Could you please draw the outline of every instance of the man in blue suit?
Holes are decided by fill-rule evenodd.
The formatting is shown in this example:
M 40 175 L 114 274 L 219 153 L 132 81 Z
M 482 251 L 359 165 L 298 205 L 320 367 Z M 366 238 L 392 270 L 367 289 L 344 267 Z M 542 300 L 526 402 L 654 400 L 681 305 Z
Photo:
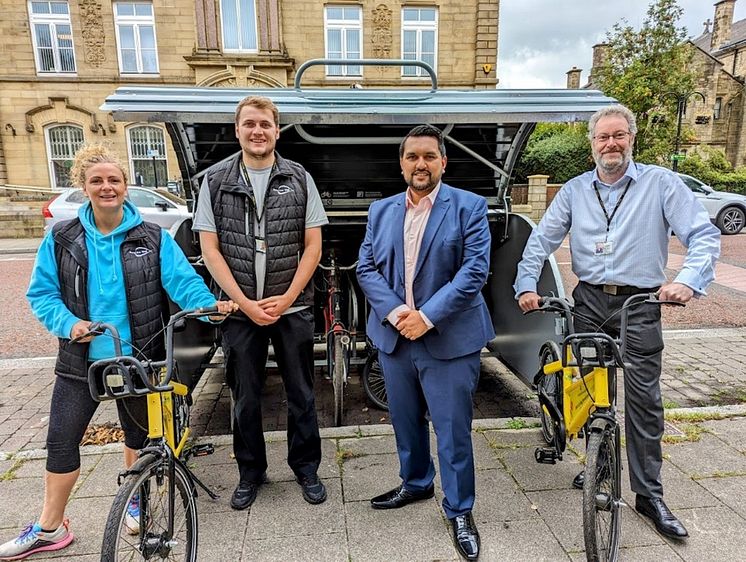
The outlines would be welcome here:
M 447 162 L 442 134 L 438 128 L 427 125 L 412 128 L 400 145 L 400 164 L 408 191 L 376 202 L 370 206 L 366 235 L 360 249 L 357 276 L 371 306 L 366 331 L 379 352 L 397 444 L 402 485 L 370 500 L 374 509 L 391 509 L 434 496 L 435 467 L 430 453 L 429 428 L 425 413 L 429 411 L 436 434 L 442 487 L 444 491 L 443 508 L 452 525 L 455 542 L 462 556 L 472 561 L 479 556 L 479 535 L 471 514 L 475 497 L 475 478 L 471 437 L 472 401 L 479 375 L 480 350 L 494 335 L 491 319 L 481 292 L 488 276 L 490 244 L 486 199 L 440 182 Z

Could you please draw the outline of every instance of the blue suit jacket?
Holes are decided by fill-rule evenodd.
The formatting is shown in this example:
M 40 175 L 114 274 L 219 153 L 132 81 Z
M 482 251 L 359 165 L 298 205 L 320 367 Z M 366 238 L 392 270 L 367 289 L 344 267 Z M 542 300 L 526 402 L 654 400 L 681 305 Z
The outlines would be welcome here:
M 422 311 L 434 325 L 421 339 L 431 355 L 437 359 L 446 360 L 478 351 L 495 336 L 490 316 L 481 291 L 487 279 L 489 268 L 490 238 L 485 198 L 442 183 L 425 230 L 415 270 L 413 291 L 416 308 Z M 367 324 L 367 333 L 377 348 L 390 355 L 395 349 L 401 334 L 385 319 L 392 310 L 405 303 L 403 230 L 405 214 L 405 192 L 373 203 L 369 210 L 367 229 L 359 254 L 357 278 L 371 306 Z

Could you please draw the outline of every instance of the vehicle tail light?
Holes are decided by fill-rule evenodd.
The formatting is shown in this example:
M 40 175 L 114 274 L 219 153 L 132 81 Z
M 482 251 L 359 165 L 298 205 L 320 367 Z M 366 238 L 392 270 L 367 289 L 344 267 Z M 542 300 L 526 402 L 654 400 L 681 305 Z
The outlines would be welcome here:
M 42 215 L 44 219 L 49 219 L 53 218 L 53 216 L 49 208 L 50 204 L 61 194 L 55 194 L 44 204 L 41 210 Z

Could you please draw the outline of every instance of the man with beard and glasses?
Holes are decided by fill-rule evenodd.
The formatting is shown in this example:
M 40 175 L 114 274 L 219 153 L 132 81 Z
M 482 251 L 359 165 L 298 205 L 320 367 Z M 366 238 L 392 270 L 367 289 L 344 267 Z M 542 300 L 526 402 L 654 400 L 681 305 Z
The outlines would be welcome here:
M 674 172 L 662 167 L 635 163 L 630 156 L 637 130 L 634 114 L 624 106 L 612 105 L 596 112 L 589 121 L 589 136 L 596 168 L 569 181 L 560 190 L 526 244 L 514 287 L 519 306 L 524 312 L 538 308 L 537 282 L 545 259 L 558 248 L 569 231 L 573 271 L 580 280 L 573 292 L 576 315 L 575 326 L 576 332 L 595 332 L 600 328 L 613 337 L 619 337 L 621 306 L 631 294 L 656 292 L 660 299 L 685 303 L 695 296 L 702 296 L 714 277 L 714 266 L 720 250 L 719 230 L 710 222 L 706 210 Z M 686 529 L 664 503 L 660 472 L 662 463 L 661 441 L 664 429 L 663 409 L 659 381 L 661 375 L 663 343 L 660 306 L 640 306 L 630 312 L 624 376 L 626 445 L 631 486 L 636 495 L 635 510 L 651 519 L 660 533 L 680 540 L 688 536 Z M 668 282 L 665 274 L 671 230 L 688 249 L 682 268 L 672 283 Z M 573 482 L 573 486 L 582 489 L 585 475 L 582 471 Z
M 241 147 L 240 152 L 209 169 L 200 189 L 193 229 L 198 232 L 204 261 L 215 282 L 217 293 L 231 295 L 240 311 L 222 326 L 222 346 L 225 358 L 226 376 L 234 400 L 233 421 L 233 447 L 239 471 L 239 483 L 231 497 L 231 507 L 239 511 L 252 505 L 265 478 L 267 461 L 262 422 L 261 398 L 270 338 L 287 396 L 288 410 L 288 462 L 307 502 L 315 505 L 326 501 L 326 490 L 317 473 L 321 458 L 321 445 L 313 389 L 313 274 L 320 260 L 322 243 L 321 226 L 328 223 L 315 182 L 301 165 L 281 157 L 274 149 L 280 134 L 278 109 L 269 98 L 248 96 L 237 105 L 235 116 L 235 133 Z
M 425 124 L 410 130 L 399 147 L 400 164 L 408 191 L 371 204 L 365 237 L 359 253 L 358 281 L 370 304 L 366 333 L 379 351 L 400 463 L 401 486 L 370 500 L 374 509 L 392 509 L 433 497 L 435 470 L 430 450 L 428 411 L 437 437 L 437 447 L 444 497 L 442 507 L 451 523 L 455 543 L 462 557 L 475 560 L 479 554 L 480 538 L 471 514 L 475 498 L 475 477 L 471 437 L 472 401 L 479 375 L 480 350 L 494 335 L 490 316 L 481 291 L 488 277 L 490 241 L 485 198 L 441 183 L 447 160 L 441 130 Z

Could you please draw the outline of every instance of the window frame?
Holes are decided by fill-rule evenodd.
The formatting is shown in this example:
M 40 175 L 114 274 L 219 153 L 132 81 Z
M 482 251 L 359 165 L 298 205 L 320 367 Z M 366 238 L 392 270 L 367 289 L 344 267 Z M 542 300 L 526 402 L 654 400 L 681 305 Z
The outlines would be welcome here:
M 330 59 L 329 50 L 329 31 L 335 29 L 341 30 L 341 35 L 342 59 L 349 58 L 346 56 L 347 50 L 347 30 L 354 30 L 358 31 L 359 37 L 358 46 L 360 59 L 364 58 L 363 55 L 364 37 L 363 14 L 362 6 L 353 4 L 328 4 L 324 6 L 324 48 L 325 58 Z M 345 80 L 350 78 L 354 78 L 358 79 L 363 78 L 363 66 L 359 65 L 351 65 L 333 66 L 325 65 L 325 77 L 328 79 L 340 79 Z M 354 25 L 351 25 L 352 20 L 339 19 L 330 19 L 328 16 L 328 11 L 335 8 L 348 9 L 353 9 L 357 10 L 359 17 Z M 349 71 L 349 67 L 358 66 L 359 72 L 354 74 Z M 341 74 L 329 74 L 332 68 L 341 70 Z
M 50 182 L 50 187 L 54 189 L 61 189 L 73 187 L 72 182 L 68 185 L 58 185 L 57 177 L 54 165 L 56 161 L 68 161 L 72 162 L 74 154 L 80 147 L 73 147 L 68 137 L 67 142 L 69 157 L 64 159 L 58 158 L 53 158 L 51 132 L 55 129 L 75 129 L 79 130 L 82 137 L 81 146 L 85 143 L 85 134 L 84 127 L 75 123 L 50 123 L 44 127 L 45 144 Z
M 155 19 L 155 9 L 154 2 L 147 0 L 114 0 L 112 4 L 117 52 L 118 63 L 120 75 L 137 76 L 156 76 L 160 75 L 160 63 L 158 53 L 158 46 L 157 33 Z M 120 32 L 120 25 L 132 26 L 134 30 L 135 50 L 137 66 L 137 70 L 124 70 L 123 65 L 122 46 Z M 152 26 L 156 68 L 155 71 L 143 71 L 143 65 L 142 48 L 140 40 L 140 33 L 139 31 L 141 26 Z M 150 5 L 151 9 L 151 16 L 122 16 L 117 14 L 117 5 L 130 4 Z
M 439 17 L 439 9 L 435 6 L 409 6 L 405 5 L 401 7 L 401 24 L 400 47 L 401 59 L 405 59 L 404 46 L 404 36 L 407 31 L 416 31 L 415 50 L 415 59 L 410 60 L 423 61 L 422 56 L 422 31 L 434 31 L 433 69 L 437 75 L 438 57 L 438 45 L 439 35 L 438 31 Z M 404 16 L 406 10 L 432 10 L 435 16 L 434 21 L 405 21 Z M 401 66 L 401 77 L 404 79 L 429 79 L 430 77 L 426 70 L 420 67 L 409 67 Z M 405 74 L 406 69 L 414 69 L 415 74 Z
M 259 32 L 257 6 L 256 0 L 252 0 L 254 15 L 253 21 L 254 27 L 254 34 L 256 45 L 254 48 L 244 48 L 241 46 L 238 48 L 227 48 L 225 40 L 225 29 L 223 17 L 223 6 L 226 1 L 232 2 L 236 5 L 237 21 L 237 35 L 240 44 L 242 35 L 241 32 L 240 0 L 220 0 L 219 4 L 220 14 L 219 23 L 220 21 L 221 43 L 223 53 L 231 53 L 242 54 L 249 53 L 254 54 L 259 52 Z
M 166 139 L 166 131 L 162 127 L 149 123 L 135 123 L 127 126 L 126 131 L 127 150 L 130 181 L 130 185 L 136 185 L 136 176 L 135 161 L 142 162 L 146 162 L 151 166 L 152 157 L 135 157 L 132 142 L 132 132 L 137 129 L 156 130 L 162 135 L 163 146 L 163 156 L 155 159 L 161 161 L 165 164 L 165 177 L 159 177 L 158 187 L 165 187 L 168 180 L 168 147 Z M 147 144 L 150 151 L 152 144 L 149 131 Z M 156 187 L 155 185 L 149 186 L 144 184 L 143 187 Z
M 45 76 L 77 76 L 77 62 L 75 54 L 75 45 L 73 29 L 70 13 L 70 2 L 65 0 L 48 0 L 47 4 L 53 1 L 67 4 L 67 14 L 35 14 L 32 7 L 33 1 L 28 0 L 27 5 L 31 38 L 35 64 L 36 72 Z M 50 28 L 50 35 L 52 39 L 52 51 L 55 68 L 53 71 L 42 70 L 41 65 L 41 61 L 36 33 L 36 25 L 48 25 Z M 58 41 L 57 28 L 60 24 L 69 26 L 70 30 L 70 40 L 72 44 L 71 50 L 74 69 L 71 71 L 65 71 L 61 70 L 61 66 L 60 49 Z
M 713 110 L 713 119 L 718 120 L 722 118 L 722 106 L 723 98 L 719 96 L 715 98 Z

